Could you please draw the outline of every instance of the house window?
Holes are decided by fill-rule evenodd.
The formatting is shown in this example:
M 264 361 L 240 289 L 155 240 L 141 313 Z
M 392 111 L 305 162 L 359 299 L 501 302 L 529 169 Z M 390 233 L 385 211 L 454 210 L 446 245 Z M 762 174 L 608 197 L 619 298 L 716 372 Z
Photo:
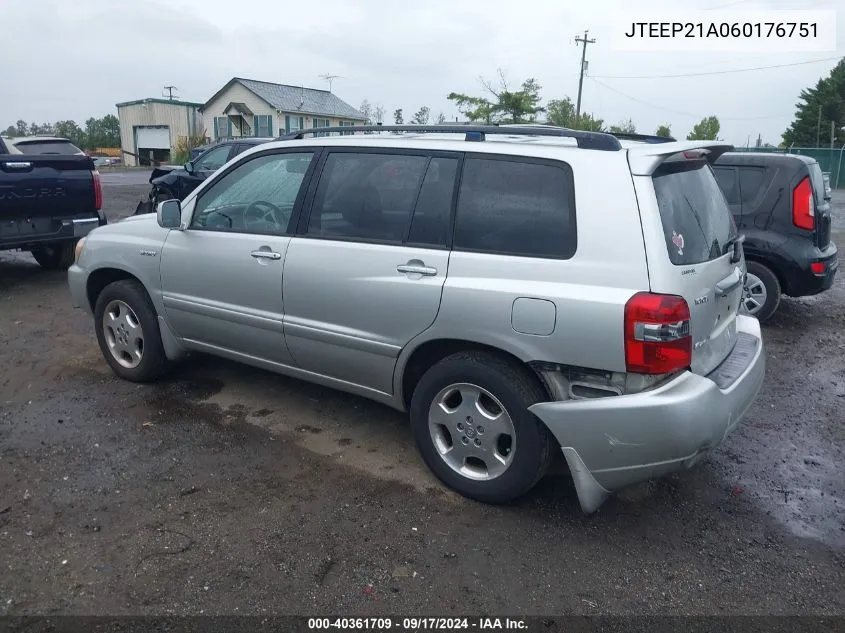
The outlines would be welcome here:
M 329 127 L 330 123 L 330 119 L 318 118 L 315 117 L 312 122 L 312 127 L 314 128 Z M 317 137 L 324 136 L 328 136 L 328 133 L 318 133 L 313 136 Z
M 268 137 L 272 136 L 272 115 L 255 115 L 254 119 L 255 135 L 259 137 Z
M 340 128 L 341 127 L 350 127 L 355 125 L 355 123 L 351 121 L 342 121 L 342 119 L 339 123 Z M 342 132 L 341 135 L 354 135 L 354 133 L 350 131 L 351 132 Z
M 223 116 L 221 117 L 215 117 L 215 135 L 218 140 L 232 136 L 232 125 L 228 116 Z
M 288 133 L 298 132 L 304 128 L 304 117 L 300 116 L 285 115 L 285 132 Z

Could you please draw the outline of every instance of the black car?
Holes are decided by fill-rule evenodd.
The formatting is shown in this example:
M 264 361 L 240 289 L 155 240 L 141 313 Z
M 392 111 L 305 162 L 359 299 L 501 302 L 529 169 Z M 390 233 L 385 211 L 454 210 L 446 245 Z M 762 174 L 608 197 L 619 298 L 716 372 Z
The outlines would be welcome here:
M 809 296 L 828 290 L 832 284 L 838 267 L 837 246 L 830 240 L 831 228 L 830 199 L 819 163 L 811 158 L 794 154 L 730 152 L 722 155 L 713 166 L 716 177 L 731 209 L 740 233 L 745 235 L 744 249 L 747 265 L 747 274 L 743 310 L 763 321 L 770 318 L 778 308 L 782 294 L 793 297 Z
M 151 189 L 148 200 L 140 202 L 134 215 L 154 212 L 158 202 L 174 198 L 182 200 L 220 167 L 239 154 L 257 145 L 274 140 L 273 138 L 252 137 L 222 142 L 211 146 L 195 159 L 190 161 L 183 166 L 161 166 L 154 169 L 150 177 Z

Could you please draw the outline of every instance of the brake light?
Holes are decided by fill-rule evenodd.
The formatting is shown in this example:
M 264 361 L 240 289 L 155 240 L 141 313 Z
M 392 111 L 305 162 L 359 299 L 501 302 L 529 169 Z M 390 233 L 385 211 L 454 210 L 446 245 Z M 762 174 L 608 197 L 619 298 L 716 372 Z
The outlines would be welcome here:
M 95 210 L 99 211 L 102 207 L 103 197 L 102 188 L 99 171 L 95 169 L 92 174 L 93 176 L 94 193 L 95 205 Z
M 625 349 L 626 367 L 628 372 L 648 374 L 663 374 L 681 370 L 689 366 L 692 360 L 692 338 L 690 332 L 690 310 L 685 300 L 681 296 L 656 294 L 643 292 L 635 295 L 626 303 L 624 313 Z
M 813 262 L 810 264 L 811 272 L 815 274 L 823 274 L 825 271 L 825 262 Z
M 807 176 L 796 186 L 793 192 L 793 222 L 796 227 L 808 230 L 814 230 L 815 226 L 813 192 L 809 176 Z

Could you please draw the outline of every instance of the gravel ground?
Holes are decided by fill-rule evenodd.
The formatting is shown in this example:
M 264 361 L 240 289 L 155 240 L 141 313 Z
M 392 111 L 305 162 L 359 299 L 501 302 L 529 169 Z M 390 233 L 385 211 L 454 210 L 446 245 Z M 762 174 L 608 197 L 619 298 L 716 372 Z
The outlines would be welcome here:
M 0 615 L 55 614 L 483 614 L 845 614 L 845 504 L 842 473 L 845 408 L 845 277 L 841 272 L 833 290 L 819 297 L 785 301 L 764 334 L 770 360 L 763 392 L 737 431 L 710 459 L 691 471 L 627 491 L 590 517 L 581 515 L 570 480 L 560 466 L 527 498 L 506 507 L 486 507 L 443 490 L 418 458 L 403 416 L 368 401 L 216 359 L 194 357 L 160 385 L 140 386 L 115 379 L 100 356 L 88 316 L 72 308 L 64 274 L 44 273 L 26 254 L 0 254 Z M 131 212 L 147 190 L 134 176 L 105 179 L 106 211 L 112 220 Z M 837 195 L 835 241 L 845 246 L 845 196 Z

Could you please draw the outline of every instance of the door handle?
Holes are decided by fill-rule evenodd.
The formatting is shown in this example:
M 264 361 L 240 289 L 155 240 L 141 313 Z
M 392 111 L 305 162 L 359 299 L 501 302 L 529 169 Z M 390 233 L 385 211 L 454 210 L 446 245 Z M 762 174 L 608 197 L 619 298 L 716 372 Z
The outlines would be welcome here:
M 742 283 L 742 274 L 739 268 L 735 268 L 733 272 L 727 277 L 718 282 L 715 287 L 716 293 L 723 297 L 724 297 L 731 293 L 736 287 Z
M 396 267 L 397 272 L 405 274 L 417 274 L 425 276 L 433 276 L 437 274 L 437 269 L 423 265 L 405 264 L 404 265 L 400 265 Z
M 280 260 L 282 256 L 280 253 L 267 250 L 257 250 L 252 252 L 251 251 L 251 256 L 257 259 L 261 259 Z

